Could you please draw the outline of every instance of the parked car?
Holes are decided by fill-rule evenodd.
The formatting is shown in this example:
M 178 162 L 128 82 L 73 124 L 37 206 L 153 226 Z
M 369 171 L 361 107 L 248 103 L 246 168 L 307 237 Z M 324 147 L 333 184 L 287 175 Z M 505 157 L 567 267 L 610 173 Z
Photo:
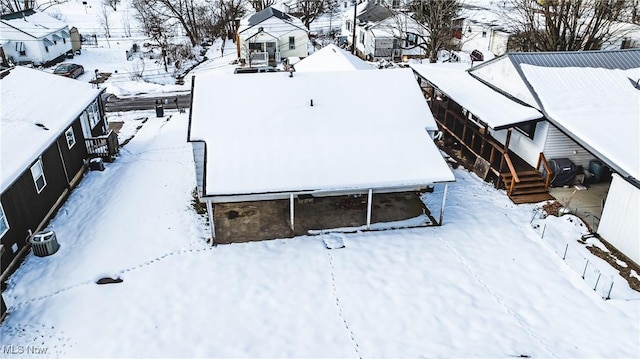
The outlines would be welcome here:
M 83 74 L 84 74 L 84 69 L 82 65 L 71 63 L 62 63 L 55 68 L 53 73 L 59 75 L 72 78 L 76 78 Z

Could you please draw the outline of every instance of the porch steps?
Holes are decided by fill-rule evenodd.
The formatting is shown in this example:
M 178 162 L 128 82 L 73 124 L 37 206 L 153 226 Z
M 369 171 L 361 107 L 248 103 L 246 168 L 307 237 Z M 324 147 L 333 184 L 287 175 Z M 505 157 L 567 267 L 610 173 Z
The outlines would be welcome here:
M 515 184 L 513 192 L 508 195 L 514 204 L 531 203 L 535 203 L 554 199 L 554 197 L 550 195 L 548 190 L 545 186 L 545 182 L 540 172 L 533 170 L 527 170 L 525 171 L 516 172 L 521 182 Z M 501 173 L 500 176 L 505 189 L 509 189 L 512 181 L 512 174 L 507 172 L 508 173 Z

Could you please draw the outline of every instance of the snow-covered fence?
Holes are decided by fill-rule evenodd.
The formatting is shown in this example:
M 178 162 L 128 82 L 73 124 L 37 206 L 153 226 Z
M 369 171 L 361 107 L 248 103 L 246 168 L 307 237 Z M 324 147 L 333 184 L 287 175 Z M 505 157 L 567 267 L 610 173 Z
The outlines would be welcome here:
M 575 242 L 568 243 L 564 238 L 567 238 L 564 228 L 540 219 L 543 217 L 541 210 L 536 210 L 533 215 L 531 225 L 539 234 L 544 243 L 557 253 L 560 258 L 576 273 L 586 282 L 589 287 L 597 293 L 604 299 L 611 299 L 612 295 L 616 296 L 615 270 L 607 262 L 593 254 L 583 245 L 585 238 L 592 238 L 595 236 L 588 234 L 582 235 L 578 234 Z M 565 215 L 571 223 L 581 220 L 579 218 L 571 215 Z M 618 283 L 618 285 L 626 285 L 626 283 Z

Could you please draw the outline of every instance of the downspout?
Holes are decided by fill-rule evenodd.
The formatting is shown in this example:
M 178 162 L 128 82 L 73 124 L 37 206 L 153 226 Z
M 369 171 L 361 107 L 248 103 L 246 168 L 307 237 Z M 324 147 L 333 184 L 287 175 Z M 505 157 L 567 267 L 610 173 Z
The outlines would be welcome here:
M 439 224 L 437 225 L 441 226 L 443 223 L 444 210 L 446 201 L 447 192 L 448 188 L 448 184 L 446 182 L 445 184 L 442 201 L 440 212 L 439 220 Z
M 367 223 L 366 225 L 368 230 L 369 230 L 371 225 L 372 205 L 372 189 L 369 189 L 368 192 L 367 211 Z
M 67 184 L 67 188 L 70 188 L 71 186 L 71 182 L 68 175 L 68 170 L 67 172 L 66 166 L 62 153 L 59 142 L 57 139 L 56 144 L 58 152 L 62 165 L 65 177 Z
M 215 228 L 213 211 L 213 207 L 210 199 L 207 199 L 206 202 L 208 217 L 210 225 L 211 239 L 211 245 L 215 245 Z

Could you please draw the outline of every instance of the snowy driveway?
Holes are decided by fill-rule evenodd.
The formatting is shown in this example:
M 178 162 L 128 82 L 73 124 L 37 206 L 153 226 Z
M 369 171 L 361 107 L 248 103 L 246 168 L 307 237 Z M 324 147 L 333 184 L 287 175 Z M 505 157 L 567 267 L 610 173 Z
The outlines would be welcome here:
M 43 259 L 31 255 L 13 276 L 4 294 L 10 313 L 0 328 L 0 342 L 6 355 L 8 349 L 45 349 L 48 356 L 101 357 L 507 357 L 525 355 L 536 357 L 635 357 L 640 351 L 640 301 L 603 300 L 543 242 L 529 224 L 533 205 L 516 206 L 489 185 L 463 170 L 455 170 L 457 182 L 450 188 L 444 226 L 342 235 L 346 248 L 327 250 L 319 236 L 209 247 L 205 242 L 208 231 L 189 204 L 195 184 L 190 146 L 186 142 L 187 115 L 175 115 L 171 120 L 151 118 L 104 172 L 89 172 L 48 228 L 55 230 L 62 245 L 59 252 Z M 124 283 L 97 286 L 94 281 L 105 276 L 120 276 Z

